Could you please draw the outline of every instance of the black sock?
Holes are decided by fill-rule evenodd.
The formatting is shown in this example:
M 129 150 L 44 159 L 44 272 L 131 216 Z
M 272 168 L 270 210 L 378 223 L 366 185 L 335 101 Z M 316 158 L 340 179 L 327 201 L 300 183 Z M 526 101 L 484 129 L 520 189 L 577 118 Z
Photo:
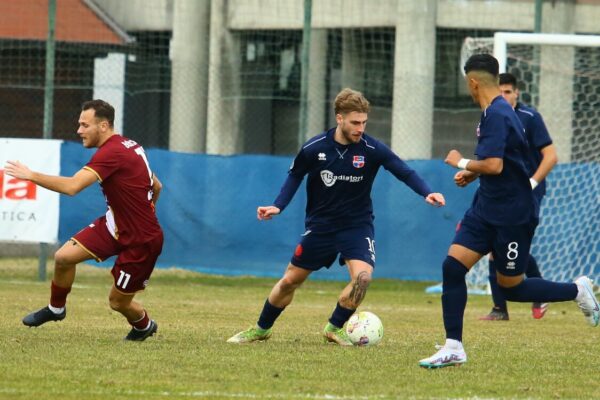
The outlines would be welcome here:
M 447 256 L 443 263 L 443 290 L 442 299 L 443 317 L 446 334 L 446 338 L 457 340 L 462 342 L 462 338 L 464 311 L 467 303 L 467 288 L 465 276 L 468 271 L 464 265 L 451 256 Z
M 507 312 L 507 305 L 506 300 L 503 293 L 498 285 L 497 280 L 495 264 L 496 264 L 495 260 L 489 259 L 489 280 L 494 307 L 500 311 Z
M 509 288 L 501 288 L 507 300 L 518 302 L 537 302 L 541 303 L 550 302 L 557 302 L 573 300 L 577 297 L 578 289 L 576 283 L 560 283 L 546 280 L 539 278 L 527 278 L 515 287 Z
M 356 310 L 354 309 L 350 309 L 342 307 L 338 302 L 334 311 L 331 316 L 329 320 L 330 323 L 340 329 L 348 320 L 352 316 Z
M 261 329 L 268 329 L 272 327 L 275 321 L 279 316 L 285 308 L 279 308 L 272 305 L 267 299 L 264 305 L 257 324 Z

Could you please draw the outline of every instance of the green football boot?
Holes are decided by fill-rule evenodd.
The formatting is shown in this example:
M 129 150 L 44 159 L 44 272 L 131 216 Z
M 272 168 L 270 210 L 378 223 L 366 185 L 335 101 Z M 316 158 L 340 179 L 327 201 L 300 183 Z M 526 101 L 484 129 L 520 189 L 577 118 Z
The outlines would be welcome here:
M 235 343 L 240 344 L 249 343 L 257 341 L 266 341 L 271 337 L 272 333 L 272 328 L 266 329 L 262 329 L 258 327 L 252 327 L 248 329 L 238 333 L 227 340 L 228 343 Z
M 324 329 L 323 334 L 326 342 L 336 343 L 341 346 L 351 346 L 354 344 L 350 340 L 344 328 L 339 328 L 335 326 L 330 323 L 328 323 Z

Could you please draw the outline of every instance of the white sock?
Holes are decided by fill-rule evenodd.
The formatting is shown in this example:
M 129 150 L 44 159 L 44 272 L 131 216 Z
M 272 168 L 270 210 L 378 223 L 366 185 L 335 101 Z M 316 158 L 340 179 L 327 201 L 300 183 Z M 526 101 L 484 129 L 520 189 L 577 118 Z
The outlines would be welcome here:
M 449 339 L 447 337 L 444 347 L 447 347 L 451 349 L 458 350 L 463 350 L 463 347 L 462 342 L 458 341 L 459 340 Z
M 62 307 L 58 308 L 53 306 L 49 304 L 48 308 L 54 313 L 57 314 L 61 314 L 64 310 L 66 308 Z
M 135 327 L 133 328 L 136 330 L 140 331 L 144 331 L 150 328 L 151 324 L 151 320 L 149 320 L 148 324 L 145 328 L 141 329 L 139 329 Z

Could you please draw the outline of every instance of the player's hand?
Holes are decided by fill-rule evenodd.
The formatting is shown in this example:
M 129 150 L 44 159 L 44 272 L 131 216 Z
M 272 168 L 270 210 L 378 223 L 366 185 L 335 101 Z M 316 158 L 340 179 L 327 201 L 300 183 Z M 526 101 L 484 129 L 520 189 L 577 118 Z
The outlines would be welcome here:
M 450 150 L 450 151 L 446 157 L 445 162 L 447 164 L 455 168 L 459 167 L 458 166 L 458 163 L 463 157 L 459 151 L 454 149 L 452 150 Z
M 444 196 L 440 193 L 430 193 L 425 199 L 427 203 L 437 207 L 440 207 L 445 205 L 445 200 Z
M 32 176 L 32 171 L 24 164 L 18 161 L 8 161 L 4 168 L 6 174 L 13 177 L 18 178 L 16 179 L 30 180 Z
M 257 218 L 260 220 L 270 220 L 275 215 L 277 215 L 281 212 L 279 208 L 274 206 L 261 206 L 257 208 Z
M 455 174 L 454 179 L 455 184 L 460 187 L 464 187 L 475 180 L 478 176 L 478 174 L 471 171 L 461 170 Z

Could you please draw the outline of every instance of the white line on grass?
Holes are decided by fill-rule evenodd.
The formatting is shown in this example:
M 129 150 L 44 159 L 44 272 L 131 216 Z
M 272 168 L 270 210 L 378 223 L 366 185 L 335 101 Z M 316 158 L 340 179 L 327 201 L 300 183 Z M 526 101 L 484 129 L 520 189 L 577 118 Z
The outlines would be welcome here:
M 224 398 L 265 399 L 286 399 L 284 398 L 327 400 L 346 400 L 355 399 L 364 400 L 384 398 L 389 398 L 389 396 L 380 395 L 358 396 L 342 396 L 327 394 L 281 394 L 247 393 L 234 393 L 207 391 L 179 392 L 173 392 L 165 391 L 159 392 L 137 391 L 128 390 L 122 391 L 88 391 L 75 390 L 71 391 L 52 391 L 53 394 L 57 394 L 100 395 L 120 395 L 166 397 L 216 398 L 217 397 Z M 20 395 L 32 394 L 28 391 L 10 388 L 0 388 L 0 393 L 9 394 L 22 394 Z M 46 390 L 44 393 L 49 394 Z

